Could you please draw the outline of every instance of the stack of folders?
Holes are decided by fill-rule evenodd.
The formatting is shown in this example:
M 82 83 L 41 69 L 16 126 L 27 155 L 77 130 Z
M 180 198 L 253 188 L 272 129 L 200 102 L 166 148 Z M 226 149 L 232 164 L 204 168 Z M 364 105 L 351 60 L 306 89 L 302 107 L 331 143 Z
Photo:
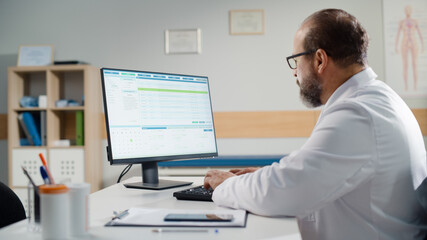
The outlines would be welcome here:
M 46 145 L 46 111 L 41 111 L 39 112 L 33 112 L 35 113 L 27 112 L 23 112 L 18 114 L 18 120 L 24 134 L 24 138 L 20 138 L 20 146 L 42 146 Z

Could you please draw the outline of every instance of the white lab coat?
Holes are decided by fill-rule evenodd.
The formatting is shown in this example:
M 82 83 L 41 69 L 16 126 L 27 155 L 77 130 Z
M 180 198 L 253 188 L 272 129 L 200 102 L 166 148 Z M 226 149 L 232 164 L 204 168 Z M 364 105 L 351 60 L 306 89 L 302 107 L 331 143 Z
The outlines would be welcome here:
M 218 205 L 247 210 L 256 214 L 271 216 L 293 215 L 297 217 L 302 239 L 423 239 L 426 233 L 418 227 L 426 222 L 420 216 L 423 210 L 415 197 L 415 190 L 427 175 L 425 146 L 419 126 L 411 111 L 400 97 L 382 81 L 376 80 L 377 76 L 370 67 L 353 76 L 335 91 L 326 104 L 310 137 L 300 150 L 293 152 L 279 162 L 260 169 L 253 173 L 230 178 L 217 187 L 213 194 L 213 200 Z

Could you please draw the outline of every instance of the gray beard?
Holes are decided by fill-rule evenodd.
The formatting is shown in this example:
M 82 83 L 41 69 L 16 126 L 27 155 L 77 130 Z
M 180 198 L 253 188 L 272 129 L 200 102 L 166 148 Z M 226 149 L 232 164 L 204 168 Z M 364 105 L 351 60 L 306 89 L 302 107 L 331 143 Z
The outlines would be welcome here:
M 302 87 L 297 79 L 297 83 L 300 88 L 300 97 L 304 105 L 309 108 L 313 108 L 318 107 L 322 105 L 320 97 L 322 92 L 322 86 L 318 80 L 314 75 L 315 74 L 310 74 L 304 81 L 303 85 Z

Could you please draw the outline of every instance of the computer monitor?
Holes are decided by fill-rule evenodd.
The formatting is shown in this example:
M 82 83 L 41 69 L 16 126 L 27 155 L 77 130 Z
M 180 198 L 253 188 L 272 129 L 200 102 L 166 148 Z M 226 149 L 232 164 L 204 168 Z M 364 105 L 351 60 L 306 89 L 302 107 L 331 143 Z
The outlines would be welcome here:
M 136 188 L 163 189 L 181 186 L 190 185 L 192 182 L 182 182 L 163 180 L 159 180 L 157 162 L 182 159 L 207 158 L 218 156 L 208 79 L 203 76 L 197 76 L 118 69 L 102 68 L 101 73 L 104 106 L 108 144 L 107 149 L 107 156 L 110 164 L 142 164 L 142 182 L 129 184 L 125 184 L 126 187 Z

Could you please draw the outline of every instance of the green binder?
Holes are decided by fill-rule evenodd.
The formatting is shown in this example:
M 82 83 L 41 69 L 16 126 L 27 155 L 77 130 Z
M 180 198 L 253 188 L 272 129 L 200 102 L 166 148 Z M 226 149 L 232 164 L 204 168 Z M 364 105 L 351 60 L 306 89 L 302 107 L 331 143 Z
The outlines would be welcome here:
M 83 111 L 76 111 L 76 145 L 79 146 L 83 146 L 84 144 L 84 120 Z

